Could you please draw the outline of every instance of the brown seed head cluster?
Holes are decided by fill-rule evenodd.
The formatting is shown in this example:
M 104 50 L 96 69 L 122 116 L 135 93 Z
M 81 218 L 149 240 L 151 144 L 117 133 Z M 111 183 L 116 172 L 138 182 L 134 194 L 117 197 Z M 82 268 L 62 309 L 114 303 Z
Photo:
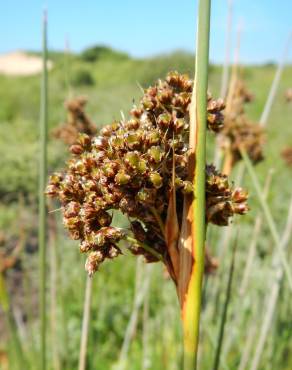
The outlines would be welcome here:
M 224 119 L 224 127 L 220 134 L 221 141 L 221 145 L 224 151 L 231 151 L 233 161 L 232 165 L 235 165 L 241 159 L 240 148 L 243 148 L 247 153 L 254 164 L 260 162 L 263 158 L 263 147 L 265 140 L 264 130 L 261 126 L 250 121 L 245 114 L 244 105 L 252 100 L 253 96 L 246 89 L 242 81 L 238 79 L 231 94 L 227 100 L 227 107 Z
M 65 143 L 71 145 L 77 140 L 79 133 L 84 133 L 90 136 L 94 136 L 96 134 L 97 130 L 95 125 L 90 119 L 85 112 L 85 106 L 87 102 L 87 99 L 83 97 L 78 97 L 73 99 L 72 99 L 65 102 L 65 107 L 67 110 L 67 121 L 59 127 L 54 130 L 53 133 L 54 137 L 60 139 Z
M 229 184 L 227 176 L 218 172 L 213 165 L 206 166 L 206 214 L 207 222 L 210 222 L 219 226 L 227 226 L 230 218 L 235 214 L 244 214 L 247 212 L 248 208 L 246 203 L 248 196 L 247 192 L 241 188 L 233 189 Z
M 284 149 L 283 149 L 281 153 L 282 158 L 283 158 L 287 165 L 287 166 L 292 167 L 292 147 L 288 147 Z
M 292 88 L 288 88 L 285 93 L 285 99 L 287 103 L 291 103 L 292 101 Z
M 122 253 L 118 243 L 123 239 L 130 240 L 129 250 L 136 255 L 142 254 L 148 262 L 163 260 L 167 266 L 170 260 L 163 230 L 166 220 L 171 190 L 176 189 L 177 212 L 180 223 L 182 219 L 183 201 L 185 194 L 193 194 L 193 184 L 187 180 L 187 168 L 189 153 L 188 143 L 189 139 L 189 110 L 193 83 L 187 76 L 173 72 L 168 74 L 165 81 L 159 80 L 156 85 L 145 90 L 138 106 L 134 106 L 130 113 L 131 119 L 114 122 L 100 130 L 99 136 L 92 138 L 85 134 L 81 134 L 76 142 L 71 146 L 72 158 L 69 162 L 65 173 L 52 175 L 46 193 L 59 199 L 63 207 L 64 224 L 72 238 L 80 241 L 80 251 L 89 253 L 86 265 L 87 273 L 92 274 L 105 259 L 112 259 Z M 213 166 L 207 166 L 207 221 L 220 225 L 227 225 L 230 217 L 235 213 L 242 214 L 247 210 L 245 193 L 240 189 L 235 190 L 230 187 L 227 178 L 216 172 Z M 214 101 L 208 97 L 208 127 L 214 131 L 218 131 L 218 127 L 222 125 L 222 110 L 224 106 L 221 101 Z M 112 210 L 119 210 L 129 217 L 129 230 L 112 227 Z M 175 174 L 173 181 L 173 167 Z

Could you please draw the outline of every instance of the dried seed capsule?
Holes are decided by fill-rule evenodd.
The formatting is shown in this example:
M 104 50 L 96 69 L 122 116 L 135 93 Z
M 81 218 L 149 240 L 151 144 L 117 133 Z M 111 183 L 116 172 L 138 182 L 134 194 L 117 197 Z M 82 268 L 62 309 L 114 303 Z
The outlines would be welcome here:
M 232 201 L 236 203 L 238 203 L 245 202 L 248 198 L 248 193 L 244 190 L 241 188 L 237 188 L 233 191 L 232 196 Z
M 172 104 L 179 109 L 180 108 L 184 110 L 186 110 L 189 104 L 190 104 L 191 98 L 191 94 L 189 93 L 183 92 L 179 94 L 176 94 L 172 100 Z
M 65 206 L 64 212 L 64 216 L 68 218 L 73 217 L 75 217 L 79 215 L 80 208 L 80 204 L 78 202 L 72 201 Z
M 177 118 L 176 120 L 175 118 L 174 124 L 174 128 L 176 133 L 177 133 L 181 132 L 184 128 L 185 126 L 185 122 L 184 118 Z
M 92 147 L 97 150 L 106 150 L 107 146 L 108 146 L 108 142 L 107 138 L 106 138 L 102 136 L 98 136 L 92 140 Z
M 172 121 L 172 118 L 170 114 L 166 112 L 167 113 L 163 113 L 158 116 L 157 121 L 158 124 L 161 128 L 166 129 L 169 127 Z
M 103 227 L 110 226 L 110 225 L 112 221 L 112 216 L 109 215 L 109 213 L 103 210 L 100 210 L 97 215 L 97 219 L 100 226 Z
M 180 77 L 178 72 L 174 71 L 167 73 L 166 81 L 170 84 L 168 85 L 170 85 L 174 87 L 178 87 L 180 84 Z
M 77 140 L 77 144 L 78 144 L 84 148 L 84 150 L 89 150 L 91 146 L 91 140 L 90 136 L 84 133 L 80 133 L 82 134 L 79 134 Z
M 50 176 L 49 181 L 50 184 L 54 185 L 59 186 L 61 182 L 63 179 L 63 178 L 62 174 L 58 173 L 54 173 L 54 174 Z
M 100 131 L 101 136 L 109 137 L 113 134 L 112 133 L 119 129 L 119 124 L 116 122 L 113 123 L 109 125 L 104 126 Z
M 142 109 L 138 108 L 135 106 L 131 109 L 130 113 L 133 117 L 140 118 L 143 112 Z
M 79 248 L 81 253 L 86 253 L 92 249 L 93 249 L 94 245 L 85 240 L 84 240 L 80 243 Z
M 60 190 L 58 186 L 51 184 L 50 184 L 46 187 L 46 191 L 45 194 L 51 197 L 55 197 L 59 194 Z
M 134 119 L 131 119 L 125 123 L 125 125 L 126 129 L 131 130 L 137 130 L 139 128 L 140 124 L 139 120 L 136 118 L 132 118 Z M 140 117 L 141 113 L 141 111 L 138 111 L 140 112 L 135 114 L 138 114 L 138 118 Z M 131 114 L 133 114 L 133 110 L 132 109 Z
M 94 252 L 90 252 L 87 258 L 85 265 L 85 269 L 90 277 L 98 270 L 98 268 L 103 261 L 105 257 L 101 251 L 92 251 Z
M 76 144 L 72 144 L 74 145 L 71 145 L 70 150 L 71 153 L 77 155 L 79 155 L 83 153 L 84 152 L 84 148 L 80 145 Z
M 120 253 L 121 255 L 121 251 L 116 245 L 112 244 L 108 246 L 107 253 L 107 257 L 111 259 L 116 258 Z
M 168 105 L 171 101 L 173 96 L 173 91 L 169 88 L 164 88 L 164 89 L 159 91 L 157 95 L 157 97 L 160 102 L 160 103 Z

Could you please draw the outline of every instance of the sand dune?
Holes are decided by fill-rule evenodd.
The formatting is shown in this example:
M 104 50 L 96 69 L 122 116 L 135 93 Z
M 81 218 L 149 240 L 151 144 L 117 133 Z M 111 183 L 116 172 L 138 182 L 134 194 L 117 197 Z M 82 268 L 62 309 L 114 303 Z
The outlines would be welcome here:
M 42 69 L 42 59 L 37 56 L 32 56 L 20 51 L 16 51 L 14 52 L 8 53 L 0 55 L 0 74 L 12 76 L 25 76 L 34 75 L 40 73 Z M 53 65 L 52 61 L 48 61 L 48 68 L 51 69 Z

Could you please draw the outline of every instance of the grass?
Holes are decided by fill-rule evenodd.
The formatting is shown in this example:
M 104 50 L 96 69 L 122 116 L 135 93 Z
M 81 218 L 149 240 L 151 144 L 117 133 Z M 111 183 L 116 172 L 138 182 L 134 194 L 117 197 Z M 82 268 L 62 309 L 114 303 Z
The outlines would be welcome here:
M 39 308 L 41 344 L 40 357 L 40 369 L 45 370 L 47 366 L 46 352 L 47 339 L 47 314 L 46 293 L 47 261 L 46 254 L 47 250 L 46 246 L 47 238 L 47 212 L 45 191 L 47 179 L 47 150 L 48 100 L 48 82 L 47 61 L 48 57 L 47 46 L 47 14 L 44 10 L 43 19 L 43 66 L 41 88 L 41 106 L 40 117 L 39 146 L 39 227 L 38 234 L 39 256 Z
M 39 76 L 18 78 L 0 76 L 0 151 L 1 157 L 0 188 L 1 203 L 0 227 L 12 245 L 18 234 L 18 220 L 17 193 L 23 193 L 25 205 L 25 224 L 28 230 L 28 240 L 25 247 L 27 251 L 23 266 L 27 274 L 28 293 L 24 296 L 15 286 L 16 270 L 9 270 L 5 276 L 13 305 L 32 317 L 24 327 L 32 348 L 39 350 L 38 324 L 31 307 L 36 305 L 36 293 L 38 288 L 36 255 L 28 252 L 35 248 L 37 216 L 36 206 L 37 192 L 37 126 L 39 110 Z M 221 368 L 238 369 L 251 324 L 260 329 L 263 300 L 267 293 L 267 279 L 270 275 L 274 251 L 267 224 L 263 224 L 246 293 L 240 297 L 239 290 L 255 220 L 260 209 L 260 203 L 250 178 L 246 176 L 244 185 L 249 189 L 251 212 L 241 220 L 241 231 L 239 240 L 230 301 L 225 326 L 225 339 L 222 346 Z M 95 86 L 74 88 L 74 94 L 86 94 L 89 98 L 88 110 L 94 121 L 101 126 L 120 116 L 121 108 L 126 116 L 132 100 L 141 94 L 136 82 L 146 86 L 169 70 L 176 68 L 183 72 L 194 73 L 193 56 L 185 53 L 175 53 L 146 60 L 127 59 L 123 60 L 102 59 L 91 63 L 83 61 L 77 55 L 70 55 L 70 71 L 72 75 L 80 68 L 89 70 L 95 81 Z M 110 369 L 118 360 L 127 327 L 132 311 L 135 286 L 134 280 L 136 261 L 134 257 L 129 256 L 120 258 L 112 264 L 105 264 L 93 281 L 87 364 L 88 369 Z M 61 292 L 57 298 L 57 333 L 59 337 L 59 353 L 62 370 L 77 368 L 78 363 L 85 284 L 84 261 L 78 252 L 77 246 L 59 229 L 57 239 L 60 264 L 58 272 Z M 166 279 L 162 268 L 157 264 L 152 267 L 149 292 L 148 339 L 148 368 L 155 370 L 177 370 L 181 368 L 182 348 L 176 344 L 182 340 L 177 299 L 171 282 Z M 287 169 L 280 158 L 280 149 L 285 145 L 292 145 L 291 105 L 285 105 L 283 94 L 292 79 L 292 67 L 284 69 L 267 128 L 266 160 L 256 167 L 257 178 L 263 184 L 269 170 L 274 167 L 275 173 L 267 201 L 280 235 L 284 229 L 291 190 L 289 178 L 291 170 Z M 225 285 L 217 278 L 222 276 L 226 278 L 232 249 L 227 246 L 226 257 L 221 260 L 218 271 L 214 276 L 209 276 L 206 291 L 206 304 L 202 312 L 201 343 L 198 360 L 201 370 L 212 369 L 220 320 L 214 305 L 221 311 L 225 300 Z M 282 369 L 287 370 L 291 368 L 292 355 L 290 350 L 288 326 L 292 312 L 289 303 L 290 298 L 286 279 L 283 278 L 271 328 L 273 335 L 268 335 L 258 368 L 262 370 Z M 247 85 L 255 94 L 255 101 L 246 108 L 252 120 L 258 120 L 263 109 L 274 76 L 275 66 L 246 66 L 244 73 Z M 63 101 L 67 96 L 67 92 L 62 55 L 55 55 L 55 67 L 50 73 L 50 115 L 48 119 L 49 131 L 64 119 Z M 140 370 L 143 351 L 142 308 L 138 313 L 138 323 L 131 342 L 127 360 L 130 365 L 129 370 Z M 48 172 L 61 168 L 67 156 L 66 148 L 60 143 L 54 142 L 49 134 L 48 143 Z M 221 79 L 221 68 L 213 65 L 210 69 L 210 89 L 215 97 L 219 95 Z M 216 253 L 216 242 L 219 238 L 218 230 L 212 227 L 208 231 L 208 241 L 212 252 Z M 213 137 L 208 134 L 207 158 L 211 161 L 213 154 Z M 52 369 L 53 355 L 48 345 L 47 368 Z M 9 358 L 5 337 L 1 337 L 0 348 Z M 291 267 L 291 254 L 287 248 L 286 257 Z M 213 293 L 212 288 L 219 285 L 219 290 Z M 58 225 L 62 225 L 57 211 Z M 29 305 L 21 303 L 28 299 Z M 271 362 L 272 353 L 277 353 Z M 253 353 L 249 354 L 249 364 Z M 51 336 L 48 331 L 48 344 Z M 230 342 L 229 335 L 234 339 Z M 36 358 L 30 354 L 29 358 Z

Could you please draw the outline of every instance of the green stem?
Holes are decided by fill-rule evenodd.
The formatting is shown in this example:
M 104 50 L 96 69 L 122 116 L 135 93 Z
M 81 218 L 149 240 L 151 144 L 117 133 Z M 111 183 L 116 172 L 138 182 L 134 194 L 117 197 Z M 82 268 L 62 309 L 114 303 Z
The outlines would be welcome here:
M 40 147 L 39 182 L 39 236 L 38 234 L 39 242 L 39 272 L 40 276 L 39 280 L 40 284 L 39 289 L 39 303 L 41 327 L 40 328 L 41 346 L 40 359 L 40 370 L 46 370 L 46 236 L 47 214 L 45 192 L 47 177 L 47 122 L 48 118 L 47 95 L 47 15 L 44 11 L 43 22 L 43 68 L 41 90 L 40 130 Z
M 199 0 L 199 5 L 197 31 L 195 78 L 191 109 L 190 110 L 190 146 L 195 152 L 194 187 L 194 198 L 192 206 L 193 211 L 192 228 L 192 252 L 193 258 L 191 274 L 182 311 L 184 335 L 184 370 L 192 370 L 197 368 L 197 355 L 199 336 L 199 327 L 201 306 L 202 288 L 202 283 L 204 268 L 204 252 L 206 231 L 205 220 L 205 175 L 206 153 L 206 124 L 208 72 L 209 54 L 210 11 L 211 5 L 211 0 Z
M 241 149 L 240 151 L 243 159 L 246 165 L 248 171 L 253 183 L 265 217 L 273 239 L 275 244 L 278 251 L 279 257 L 286 275 L 289 287 L 292 292 L 292 278 L 290 268 L 288 264 L 286 259 L 285 254 L 281 245 L 280 237 L 278 232 L 273 218 L 269 207 L 265 198 L 259 182 L 250 160 L 245 150 Z

